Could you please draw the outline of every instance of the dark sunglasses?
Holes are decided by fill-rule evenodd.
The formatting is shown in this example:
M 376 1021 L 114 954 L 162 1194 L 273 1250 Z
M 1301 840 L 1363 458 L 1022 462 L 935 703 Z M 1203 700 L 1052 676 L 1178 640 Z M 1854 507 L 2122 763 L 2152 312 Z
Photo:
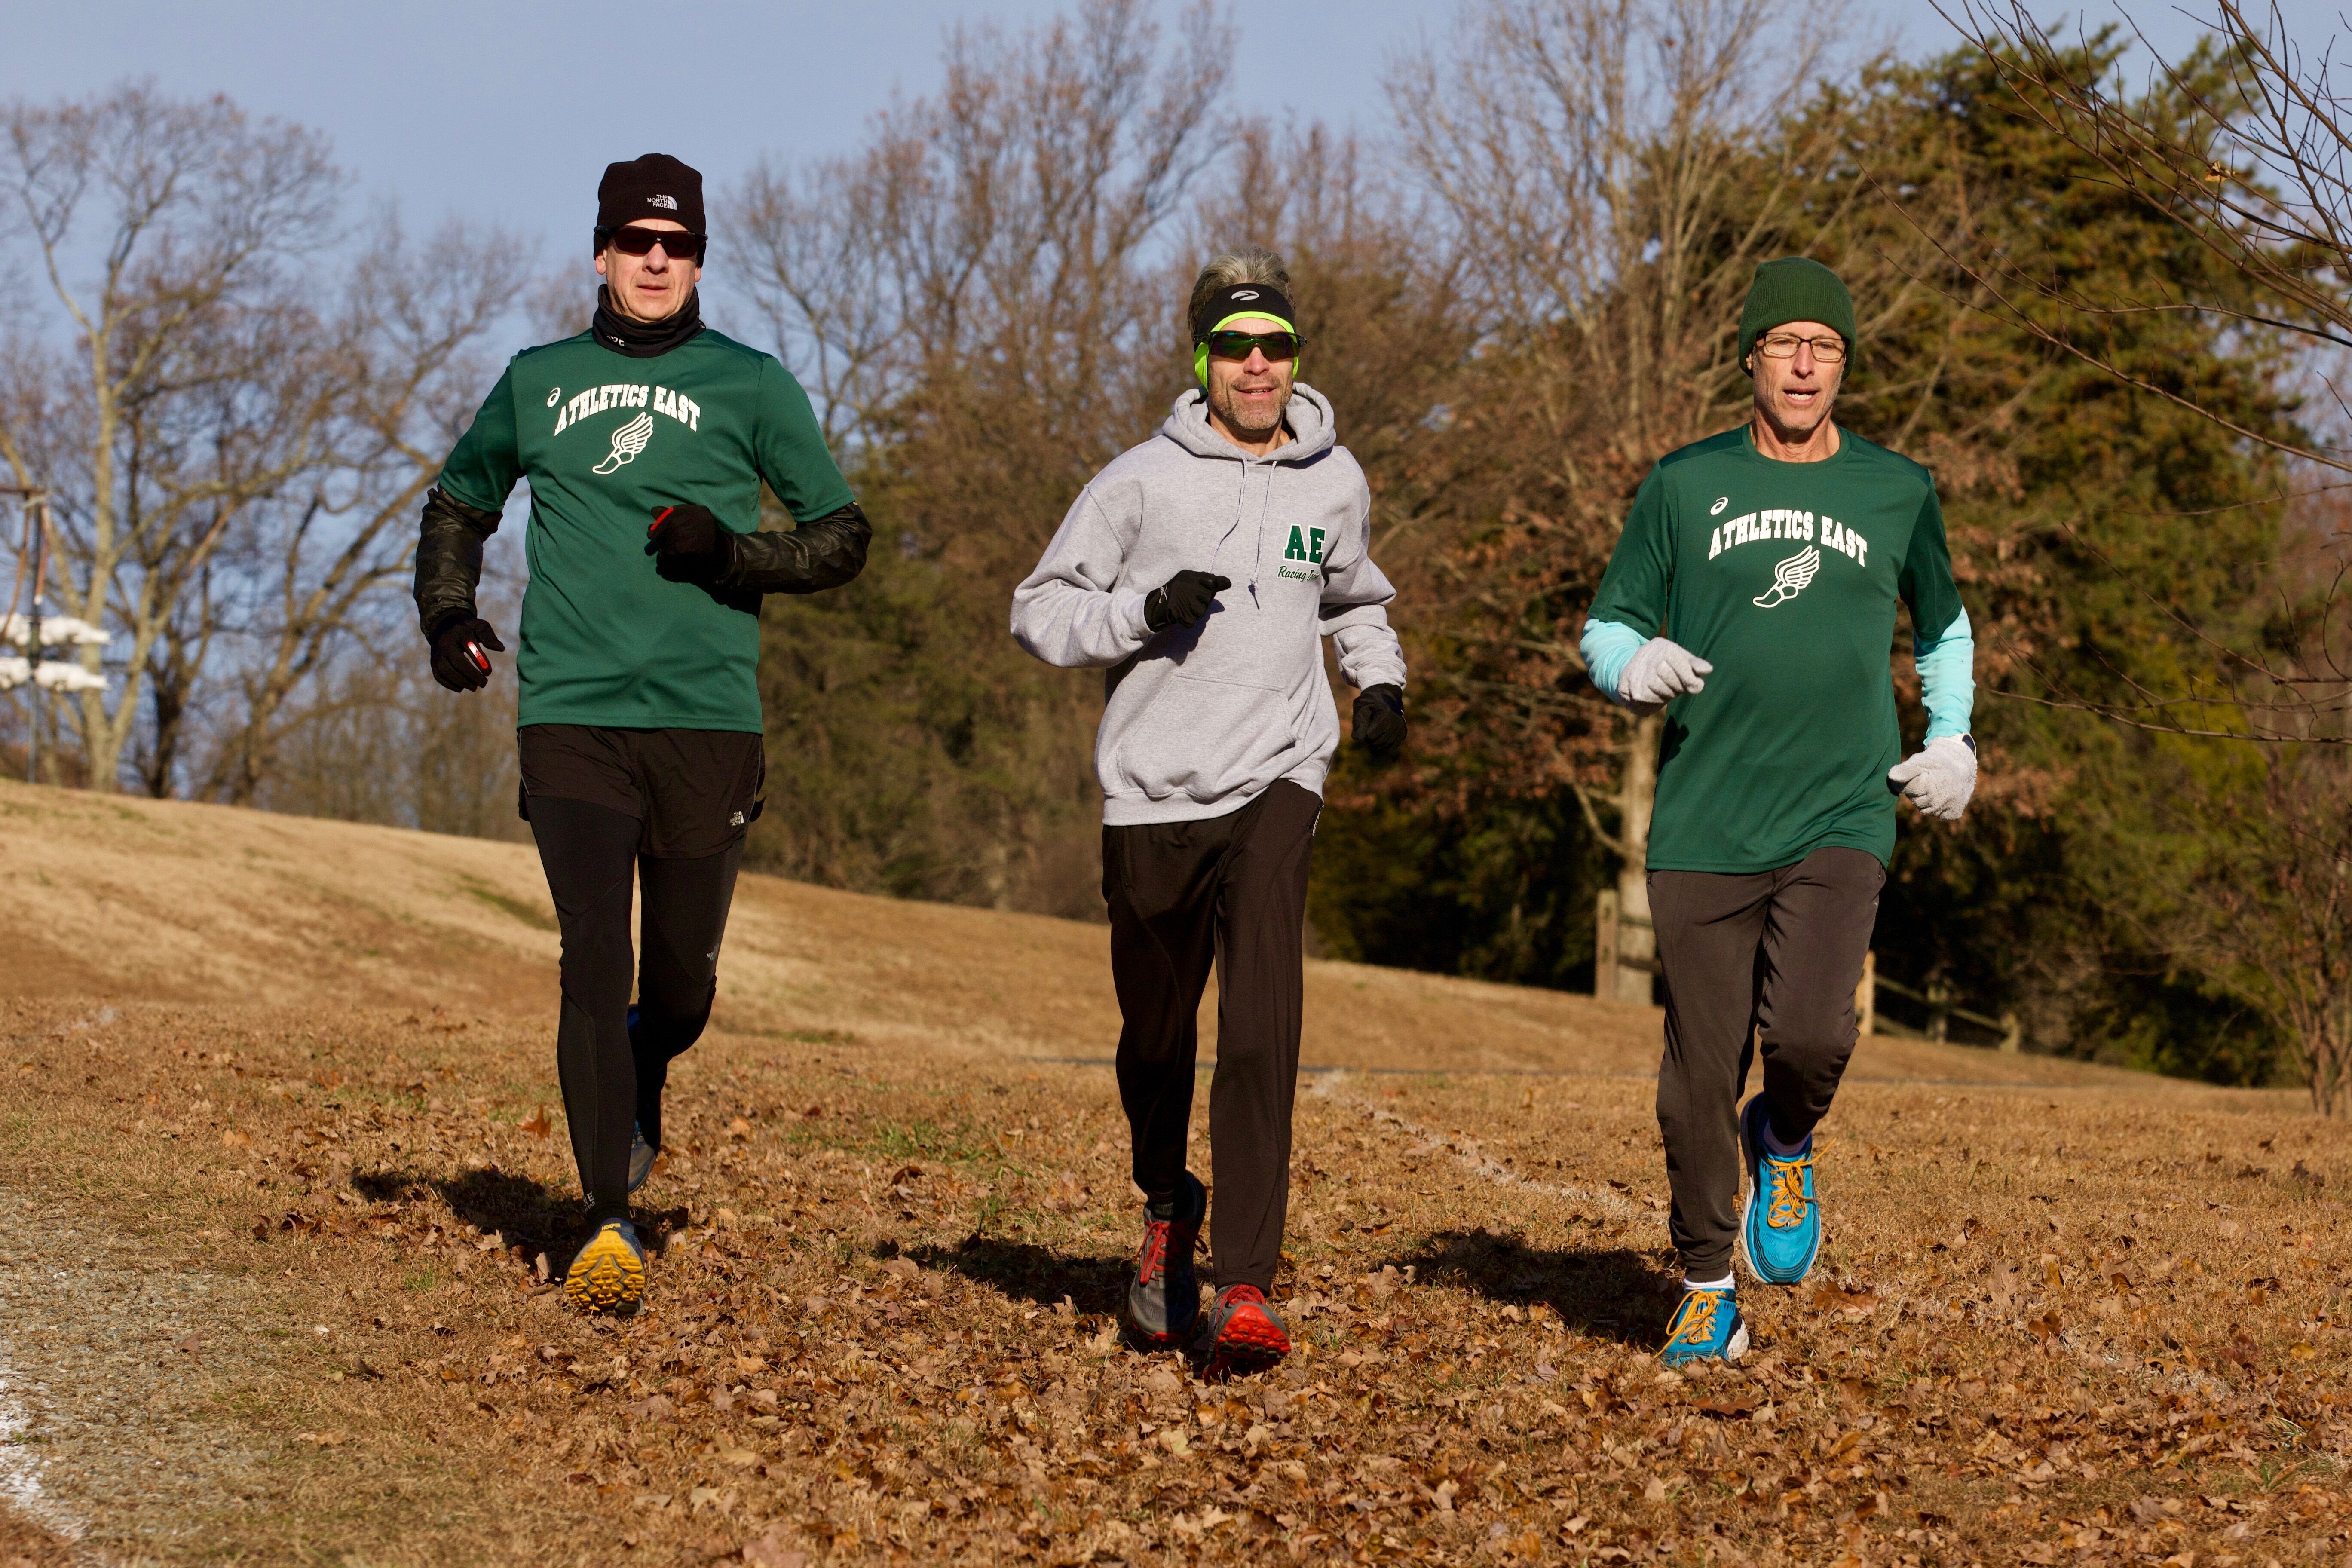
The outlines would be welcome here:
M 598 229 L 597 237 L 600 247 L 607 244 L 627 256 L 641 257 L 648 255 L 658 243 L 672 259 L 701 260 L 707 245 L 707 236 L 679 231 L 662 231 L 634 226 Z
M 1262 351 L 1268 362 L 1279 362 L 1297 359 L 1304 341 L 1293 332 L 1277 331 L 1260 334 L 1229 330 L 1211 332 L 1205 342 L 1210 354 L 1222 359 L 1246 360 L 1254 350 Z

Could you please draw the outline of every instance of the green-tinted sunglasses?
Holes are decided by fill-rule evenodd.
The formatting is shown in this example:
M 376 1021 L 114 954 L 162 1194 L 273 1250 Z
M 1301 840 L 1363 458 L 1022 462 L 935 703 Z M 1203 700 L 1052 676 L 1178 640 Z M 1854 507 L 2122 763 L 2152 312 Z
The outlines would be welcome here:
M 1254 350 L 1262 352 L 1270 363 L 1295 360 L 1303 347 L 1303 339 L 1294 332 L 1279 331 L 1255 333 L 1233 330 L 1212 331 L 1205 340 L 1208 353 L 1220 359 L 1246 360 Z

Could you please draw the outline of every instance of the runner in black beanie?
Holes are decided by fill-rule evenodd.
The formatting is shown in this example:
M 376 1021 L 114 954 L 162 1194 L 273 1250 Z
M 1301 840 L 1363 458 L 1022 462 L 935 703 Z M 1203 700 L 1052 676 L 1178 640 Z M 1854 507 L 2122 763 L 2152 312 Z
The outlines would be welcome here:
M 673 156 L 651 154 L 608 167 L 597 193 L 596 268 L 605 279 L 590 331 L 517 355 L 452 453 L 425 504 L 415 595 L 436 679 L 455 691 L 482 688 L 503 645 L 474 604 L 484 543 L 517 481 L 530 479 L 529 574 L 518 667 L 522 814 L 531 826 L 562 928 L 559 1075 L 591 1233 L 567 1269 L 567 1296 L 583 1309 L 631 1313 L 642 1299 L 646 1264 L 629 1207 L 662 1142 L 662 1093 L 669 1063 L 703 1032 L 715 997 L 717 961 L 748 826 L 761 812 L 762 713 L 756 679 L 762 594 L 806 594 L 848 583 L 862 568 L 870 531 L 823 438 L 803 390 L 776 360 L 702 326 L 695 294 L 706 242 L 701 176 Z M 763 484 L 797 522 L 792 532 L 760 531 Z M 629 927 L 634 883 L 644 893 L 637 959 Z

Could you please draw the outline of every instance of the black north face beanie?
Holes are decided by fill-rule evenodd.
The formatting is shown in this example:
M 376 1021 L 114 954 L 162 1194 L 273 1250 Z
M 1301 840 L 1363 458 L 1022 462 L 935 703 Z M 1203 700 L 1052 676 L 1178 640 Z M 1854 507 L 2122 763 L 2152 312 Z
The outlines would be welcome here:
M 599 184 L 597 227 L 609 229 L 644 218 L 667 218 L 677 222 L 695 234 L 706 233 L 701 174 L 673 156 L 650 153 L 633 161 L 609 163 Z

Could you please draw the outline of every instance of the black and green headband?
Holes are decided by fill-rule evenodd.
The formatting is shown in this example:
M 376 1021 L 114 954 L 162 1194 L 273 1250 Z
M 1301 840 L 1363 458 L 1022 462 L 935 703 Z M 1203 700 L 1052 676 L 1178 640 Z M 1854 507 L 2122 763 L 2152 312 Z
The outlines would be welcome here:
M 1295 310 L 1286 294 L 1273 285 L 1263 283 L 1236 283 L 1217 290 L 1202 306 L 1192 320 L 1196 376 L 1204 386 L 1206 383 L 1207 342 L 1211 335 L 1237 321 L 1246 319 L 1271 320 L 1285 331 L 1297 335 Z

